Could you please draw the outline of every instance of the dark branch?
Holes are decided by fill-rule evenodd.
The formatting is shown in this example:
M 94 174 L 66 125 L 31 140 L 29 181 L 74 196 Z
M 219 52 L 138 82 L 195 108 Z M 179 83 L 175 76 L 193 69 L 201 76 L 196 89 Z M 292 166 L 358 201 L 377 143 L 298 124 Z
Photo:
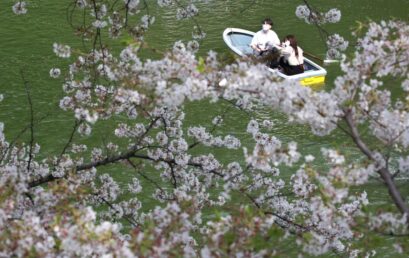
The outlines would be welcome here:
M 409 215 L 409 207 L 395 184 L 394 179 L 388 168 L 389 167 L 382 167 L 377 171 L 383 180 L 386 185 L 388 189 L 389 194 L 397 207 L 402 213 Z M 366 145 L 362 140 L 359 133 L 357 128 L 355 125 L 353 118 L 352 110 L 348 109 L 344 110 L 345 115 L 344 119 L 350 129 L 353 141 L 362 152 L 372 161 L 377 162 L 374 154 Z
M 21 74 L 24 84 L 28 102 L 30 111 L 30 136 L 29 155 L 29 159 L 27 163 L 27 169 L 29 172 L 33 156 L 34 136 L 34 117 L 33 104 L 30 91 L 29 83 L 25 78 L 23 71 L 21 69 Z

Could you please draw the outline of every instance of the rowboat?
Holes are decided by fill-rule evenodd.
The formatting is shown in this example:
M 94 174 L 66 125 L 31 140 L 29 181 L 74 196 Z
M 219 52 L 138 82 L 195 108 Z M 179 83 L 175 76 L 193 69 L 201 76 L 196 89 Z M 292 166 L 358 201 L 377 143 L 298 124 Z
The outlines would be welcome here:
M 322 67 L 305 57 L 304 58 L 304 72 L 300 74 L 292 75 L 287 75 L 282 72 L 278 69 L 273 69 L 269 68 L 271 72 L 275 73 L 279 76 L 287 80 L 297 80 L 303 85 L 307 86 L 321 84 L 325 83 L 325 78 L 327 71 Z M 223 39 L 224 41 L 230 49 L 240 56 L 247 56 L 253 54 L 253 50 L 250 46 L 251 41 L 255 33 L 251 31 L 246 30 L 237 28 L 226 28 L 223 33 Z

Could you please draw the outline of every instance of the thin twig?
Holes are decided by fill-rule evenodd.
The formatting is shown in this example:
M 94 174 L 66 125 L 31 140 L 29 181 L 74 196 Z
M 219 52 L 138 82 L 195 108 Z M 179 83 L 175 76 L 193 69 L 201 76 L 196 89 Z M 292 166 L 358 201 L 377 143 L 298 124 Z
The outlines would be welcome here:
M 114 210 L 116 214 L 120 213 L 111 203 L 101 196 L 97 195 L 99 194 L 94 194 L 94 196 L 95 196 L 101 200 L 101 201 L 107 205 L 112 209 Z M 139 223 L 134 220 L 133 218 L 128 215 L 123 216 L 121 217 L 123 218 L 129 222 L 132 226 L 140 228 L 138 227 L 140 227 Z
M 29 83 L 25 78 L 23 70 L 21 70 L 21 74 L 24 84 L 28 102 L 30 111 L 30 136 L 29 155 L 29 159 L 27 163 L 27 171 L 30 171 L 30 168 L 33 157 L 34 137 L 34 115 L 33 104 L 30 91 L 29 84 Z
M 66 151 L 71 144 L 73 140 L 75 133 L 78 127 L 78 126 L 82 123 L 76 120 L 75 119 L 74 125 L 69 138 L 63 149 L 60 154 L 60 158 L 58 159 L 57 164 L 58 165 L 62 157 L 66 152 Z

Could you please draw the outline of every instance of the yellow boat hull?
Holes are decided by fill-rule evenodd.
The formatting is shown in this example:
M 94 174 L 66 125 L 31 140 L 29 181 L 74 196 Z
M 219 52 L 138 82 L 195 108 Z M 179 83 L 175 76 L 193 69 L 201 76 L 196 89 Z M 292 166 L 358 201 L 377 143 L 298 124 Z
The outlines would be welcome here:
M 309 86 L 319 84 L 323 84 L 325 81 L 325 76 L 321 75 L 322 76 L 316 76 L 308 77 L 301 79 L 300 80 L 300 84 L 305 86 Z

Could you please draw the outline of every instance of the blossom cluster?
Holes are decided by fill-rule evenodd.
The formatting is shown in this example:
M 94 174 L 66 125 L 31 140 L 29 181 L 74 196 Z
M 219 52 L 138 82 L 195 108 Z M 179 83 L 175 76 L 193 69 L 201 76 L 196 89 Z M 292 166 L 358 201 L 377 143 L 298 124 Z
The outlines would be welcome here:
M 22 15 L 27 13 L 27 3 L 24 1 L 20 1 L 20 0 L 16 2 L 12 7 L 13 12 L 17 15 Z
M 303 19 L 306 23 L 313 24 L 315 24 L 336 23 L 340 21 L 341 17 L 341 11 L 335 8 L 331 9 L 327 12 L 325 13 L 321 13 L 314 10 L 309 7 L 311 6 L 303 5 L 298 5 L 295 12 L 296 16 L 300 19 Z
M 311 24 L 317 25 L 320 30 L 322 30 L 327 37 L 326 42 L 327 46 L 327 50 L 326 59 L 340 59 L 343 51 L 347 49 L 349 42 L 344 39 L 343 37 L 338 34 L 333 34 L 329 35 L 329 33 L 322 29 L 322 25 L 329 23 L 338 23 L 341 19 L 341 11 L 335 8 L 331 9 L 327 13 L 322 13 L 314 9 L 309 5 L 299 5 L 296 9 L 295 14 L 299 19 L 303 19 L 306 23 Z
M 347 48 L 349 44 L 350 43 L 343 38 L 343 37 L 338 34 L 333 34 L 328 37 L 326 43 L 328 48 L 327 53 L 327 58 L 330 59 L 338 59 L 341 57 L 341 53 L 345 51 Z

